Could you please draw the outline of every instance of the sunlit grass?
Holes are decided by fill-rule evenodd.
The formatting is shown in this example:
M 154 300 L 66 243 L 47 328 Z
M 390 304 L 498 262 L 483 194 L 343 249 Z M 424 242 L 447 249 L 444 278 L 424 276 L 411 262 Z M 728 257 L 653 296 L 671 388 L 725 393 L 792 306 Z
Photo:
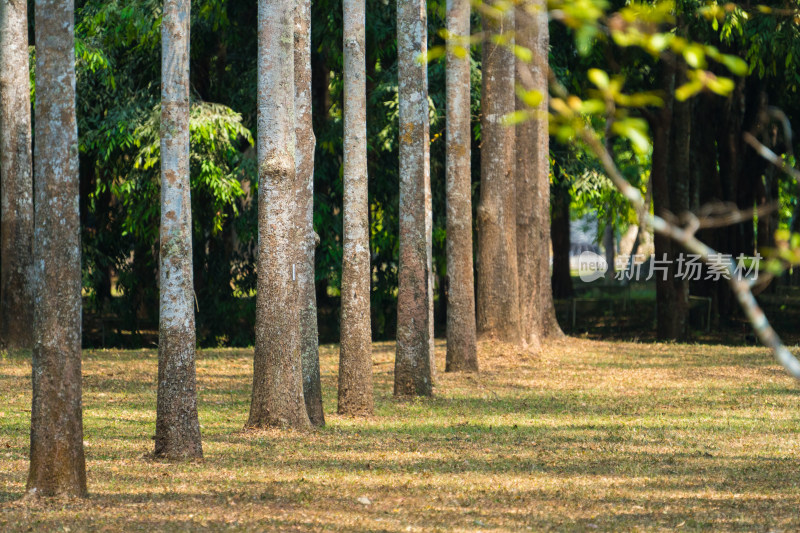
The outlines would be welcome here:
M 683 345 L 616 343 L 569 339 L 537 354 L 509 353 L 496 346 L 483 346 L 480 376 L 444 374 L 444 345 L 438 344 L 438 380 L 435 399 L 404 401 L 391 399 L 394 344 L 375 344 L 376 415 L 369 420 L 341 418 L 335 414 L 337 347 L 322 348 L 323 388 L 328 426 L 310 433 L 274 430 L 242 432 L 248 413 L 253 354 L 248 350 L 210 350 L 199 353 L 198 369 L 200 412 L 206 461 L 195 464 L 165 464 L 148 460 L 154 434 L 156 355 L 153 351 L 87 351 L 84 355 L 84 421 L 90 496 L 85 502 L 20 503 L 26 477 L 30 407 L 29 359 L 19 355 L 0 358 L 0 530 L 260 530 L 422 531 L 441 530 L 628 530 L 632 529 L 793 530 L 800 528 L 800 396 L 800 387 L 778 368 L 763 349 Z

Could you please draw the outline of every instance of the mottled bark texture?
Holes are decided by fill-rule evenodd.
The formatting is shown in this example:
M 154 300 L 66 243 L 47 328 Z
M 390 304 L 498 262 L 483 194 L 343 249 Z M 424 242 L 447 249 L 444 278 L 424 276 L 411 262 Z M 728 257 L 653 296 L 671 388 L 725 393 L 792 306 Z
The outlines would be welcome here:
M 495 43 L 492 37 L 498 34 L 506 34 L 514 31 L 514 12 L 509 8 L 501 18 L 484 16 L 483 21 L 486 37 L 483 43 L 482 81 L 481 152 L 481 186 L 478 210 L 477 329 L 479 336 L 517 344 L 521 342 L 520 326 L 517 256 L 517 233 L 515 183 L 515 127 L 504 124 L 503 117 L 515 110 L 515 57 L 508 47 Z
M 27 2 L 23 0 L 0 0 L 0 345 L 13 349 L 30 348 L 33 342 L 33 298 L 31 274 L 33 233 L 34 229 L 32 164 L 31 157 L 31 117 L 28 43 Z
M 36 73 L 37 81 L 35 116 L 35 178 L 34 285 L 34 344 L 32 362 L 31 454 L 27 491 L 32 494 L 82 496 L 87 493 L 83 439 L 81 392 L 81 271 L 79 207 L 78 141 L 75 107 L 74 9 L 72 0 L 35 0 Z
M 474 289 L 471 190 L 470 63 L 469 55 L 470 15 L 470 0 L 448 0 L 447 5 L 447 27 L 450 37 L 447 43 L 446 90 L 446 219 L 447 239 L 446 243 L 448 287 L 447 308 L 447 333 L 446 371 L 478 371 Z M 460 48 L 466 55 L 456 53 Z
M 344 231 L 341 299 L 342 303 L 338 403 L 338 413 L 352 415 L 368 415 L 373 413 L 373 388 L 370 307 L 370 265 L 367 165 L 366 116 L 365 25 L 365 0 L 343 0 L 344 90 L 344 210 Z
M 161 164 L 161 211 L 159 267 L 159 348 L 155 456 L 173 460 L 203 457 L 197 408 L 195 359 L 196 349 L 192 255 L 192 220 L 190 194 L 190 100 L 189 77 L 190 23 L 190 0 L 165 0 L 162 24 Z
M 311 427 L 304 399 L 301 350 L 300 299 L 296 261 L 300 251 L 296 228 L 299 211 L 296 204 L 295 115 L 294 50 L 294 3 L 288 0 L 258 0 L 258 139 L 257 143 L 259 180 L 258 211 L 259 237 L 258 241 L 255 343 L 253 389 L 248 427 L 289 427 L 304 429 Z
M 294 57 L 295 87 L 295 124 L 296 152 L 295 157 L 297 177 L 296 199 L 298 210 L 298 240 L 300 244 L 297 265 L 297 276 L 300 306 L 300 326 L 303 390 L 307 413 L 312 424 L 322 427 L 325 423 L 322 399 L 319 354 L 317 312 L 315 284 L 315 251 L 317 240 L 313 225 L 314 155 L 316 141 L 313 129 L 311 76 L 311 11 L 310 0 L 298 0 L 295 5 Z
M 398 396 L 431 395 L 433 374 L 431 275 L 431 264 L 429 238 L 429 212 L 428 205 L 430 193 L 429 162 L 429 126 L 427 94 L 427 65 L 419 60 L 420 54 L 425 54 L 427 49 L 427 22 L 426 3 L 422 0 L 399 0 L 397 6 L 400 188 L 399 211 L 400 233 L 397 344 L 395 371 L 394 394 Z
M 544 97 L 533 118 L 516 126 L 515 152 L 516 224 L 520 330 L 523 346 L 537 348 L 545 334 L 545 318 L 541 269 L 549 269 L 549 211 L 541 211 L 545 204 L 541 195 L 549 195 L 549 139 L 547 113 L 548 75 L 548 49 L 549 39 L 546 2 L 537 1 L 524 4 L 517 10 L 515 18 L 515 43 L 533 52 L 531 62 L 516 58 L 517 77 L 526 90 L 538 90 Z M 525 103 L 517 98 L 516 109 L 529 109 Z

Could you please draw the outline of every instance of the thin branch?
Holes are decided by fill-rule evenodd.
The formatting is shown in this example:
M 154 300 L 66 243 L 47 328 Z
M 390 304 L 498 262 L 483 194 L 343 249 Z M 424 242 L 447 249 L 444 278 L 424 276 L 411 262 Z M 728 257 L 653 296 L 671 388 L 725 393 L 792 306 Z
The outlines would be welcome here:
M 779 206 L 779 202 L 772 202 L 770 203 L 761 205 L 753 209 L 739 209 L 726 203 L 715 203 L 704 206 L 698 218 L 698 229 L 704 229 L 725 227 L 749 221 L 751 224 L 754 216 L 762 217 L 768 215 L 778 210 Z M 721 206 L 726 211 L 717 211 Z
M 785 173 L 791 176 L 800 184 L 800 171 L 789 165 L 780 157 L 758 140 L 751 134 L 748 131 L 743 134 L 745 142 L 746 142 L 760 155 L 765 159 L 777 167 Z

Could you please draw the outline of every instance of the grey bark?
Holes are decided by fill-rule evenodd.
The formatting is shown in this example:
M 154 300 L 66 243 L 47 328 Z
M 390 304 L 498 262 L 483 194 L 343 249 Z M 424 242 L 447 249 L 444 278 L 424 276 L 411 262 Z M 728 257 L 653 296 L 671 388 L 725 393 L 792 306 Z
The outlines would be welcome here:
M 295 133 L 297 148 L 295 157 L 297 176 L 297 204 L 299 211 L 298 237 L 300 248 L 297 270 L 300 304 L 300 325 L 303 389 L 306 408 L 311 423 L 317 426 L 325 425 L 321 388 L 315 279 L 315 251 L 317 238 L 313 225 L 314 155 L 316 141 L 313 130 L 312 112 L 311 67 L 310 0 L 299 0 L 295 5 L 295 46 L 294 50 L 295 70 Z
M 501 19 L 485 16 L 483 20 L 486 37 L 483 44 L 482 103 L 481 189 L 478 210 L 477 328 L 479 336 L 517 344 L 521 342 L 517 258 L 515 176 L 515 127 L 503 124 L 503 117 L 515 110 L 514 88 L 515 70 L 514 54 L 507 48 L 492 41 L 492 35 L 514 31 L 514 11 L 509 9 Z
M 294 4 L 288 0 L 258 0 L 258 139 L 257 144 L 259 177 L 258 220 L 259 225 L 254 370 L 253 389 L 248 427 L 263 427 L 272 426 L 305 429 L 311 426 L 304 399 L 303 386 L 300 327 L 300 300 L 296 262 L 301 248 L 297 240 L 296 170 L 294 54 Z
M 515 38 L 518 45 L 528 49 L 533 53 L 531 62 L 516 59 L 517 77 L 528 90 L 538 90 L 543 96 L 543 100 L 535 110 L 536 114 L 533 118 L 516 126 L 516 153 L 515 170 L 517 259 L 519 298 L 520 332 L 523 346 L 538 347 L 545 334 L 545 292 L 542 284 L 550 285 L 549 272 L 549 140 L 547 113 L 549 35 L 547 25 L 547 7 L 545 2 L 538 1 L 524 5 L 539 9 L 529 11 L 518 9 L 515 20 Z M 529 109 L 525 103 L 517 99 L 516 104 L 517 109 Z M 545 280 L 539 272 L 545 268 L 548 275 Z M 543 196 L 547 196 L 547 202 L 543 201 Z
M 34 288 L 34 344 L 32 362 L 31 452 L 27 491 L 32 494 L 82 496 L 87 493 L 83 437 L 81 394 L 81 263 L 79 215 L 78 140 L 75 107 L 74 9 L 73 1 L 35 0 L 35 38 L 37 45 L 36 66 L 37 84 L 35 114 L 35 175 Z
M 470 73 L 469 45 L 468 40 L 470 33 L 470 0 L 448 0 L 447 5 L 447 28 L 451 37 L 447 44 L 446 87 L 446 203 L 447 207 L 446 220 L 447 239 L 446 243 L 448 287 L 446 371 L 478 371 L 474 290 L 471 187 Z M 454 51 L 456 46 L 466 47 L 467 57 L 458 58 Z
M 370 307 L 370 283 L 371 279 L 369 237 L 366 123 L 365 14 L 365 0 L 343 0 L 344 94 L 344 240 L 343 244 L 341 333 L 338 398 L 338 413 L 352 415 L 368 415 L 373 413 L 373 386 Z
M 429 126 L 427 92 L 427 64 L 419 61 L 420 55 L 425 53 L 427 48 L 427 23 L 426 2 L 419 0 L 399 0 L 397 8 L 400 186 L 400 235 L 397 343 L 395 370 L 394 395 L 432 395 L 433 369 L 431 291 L 431 262 L 429 250 L 429 212 L 428 205 L 430 193 L 429 162 Z
M 536 265 L 539 278 L 539 293 L 537 299 L 541 324 L 541 337 L 546 338 L 560 338 L 565 337 L 556 317 L 553 299 L 550 260 L 550 252 L 552 248 L 551 229 L 551 199 L 548 125 L 539 123 L 540 128 L 544 127 L 543 135 L 537 138 L 537 143 L 540 147 L 537 153 L 537 167 L 541 169 L 537 174 L 533 184 L 536 202 L 534 224 L 538 231 L 537 241 L 540 251 L 536 256 Z M 536 45 L 533 49 L 533 64 L 538 65 L 537 72 L 534 78 L 541 84 L 543 94 L 545 99 L 541 105 L 547 110 L 548 86 L 547 75 L 549 68 L 549 32 L 546 2 L 541 2 L 542 10 L 533 22 L 536 33 Z M 538 78 L 540 72 L 544 79 Z
M 30 275 L 32 264 L 32 247 L 34 226 L 31 142 L 31 118 L 28 44 L 27 2 L 23 0 L 0 0 L 0 344 L 13 349 L 31 348 L 33 341 L 33 296 Z
M 196 343 L 192 257 L 192 219 L 190 193 L 190 105 L 189 72 L 190 28 L 190 0 L 165 0 L 162 25 L 161 162 L 161 207 L 159 269 L 159 351 L 155 456 L 173 460 L 200 458 L 203 454 L 197 408 L 195 359 Z

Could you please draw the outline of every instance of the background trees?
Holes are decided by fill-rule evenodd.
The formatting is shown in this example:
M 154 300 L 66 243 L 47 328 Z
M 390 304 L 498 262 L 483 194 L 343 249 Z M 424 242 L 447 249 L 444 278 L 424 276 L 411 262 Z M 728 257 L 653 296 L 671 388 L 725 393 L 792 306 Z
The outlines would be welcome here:
M 136 199 L 158 192 L 148 173 L 163 159 L 160 252 L 163 302 L 156 453 L 187 455 L 168 442 L 171 417 L 186 422 L 187 440 L 199 446 L 191 360 L 194 344 L 191 304 L 188 175 L 192 134 L 187 73 L 188 4 L 168 3 L 160 26 L 164 29 L 163 117 L 129 102 L 118 110 L 112 55 L 92 46 L 104 43 L 98 21 L 112 15 L 131 25 L 131 12 L 97 7 L 77 46 L 86 73 L 97 74 L 102 112 L 82 149 L 88 160 L 86 205 L 80 209 L 71 6 L 41 1 L 36 19 L 38 81 L 36 135 L 35 328 L 30 489 L 48 494 L 85 492 L 80 401 L 80 321 L 81 299 L 79 224 L 94 231 L 132 233 L 128 248 L 97 238 L 87 253 L 87 277 L 97 276 L 90 295 L 100 313 L 113 296 L 110 280 L 127 269 L 131 279 L 147 274 L 151 206 Z M 761 160 L 766 153 L 781 171 L 795 175 L 772 149 L 794 159 L 788 115 L 770 106 L 766 82 L 744 77 L 756 40 L 740 43 L 723 29 L 718 41 L 735 53 L 721 54 L 719 47 L 686 39 L 709 28 L 692 26 L 688 14 L 740 29 L 738 37 L 748 36 L 734 6 L 722 11 L 667 4 L 628 5 L 615 14 L 588 16 L 572 3 L 552 12 L 574 28 L 578 52 L 588 62 L 606 59 L 613 73 L 593 67 L 584 79 L 569 76 L 570 52 L 557 75 L 575 82 L 576 95 L 552 78 L 551 132 L 571 149 L 566 152 L 582 178 L 601 180 L 600 169 L 657 233 L 656 252 L 673 261 L 681 249 L 695 251 L 714 267 L 732 264 L 711 261 L 709 248 L 695 237 L 696 231 L 714 226 L 703 219 L 719 205 L 736 216 L 715 246 L 734 257 L 777 242 L 782 248 L 769 267 L 777 271 L 797 262 L 798 237 L 771 231 L 782 223 L 766 206 L 780 196 L 781 184 Z M 308 427 L 319 409 L 315 294 L 311 291 L 313 267 L 312 150 L 313 59 L 307 51 L 307 9 L 285 1 L 258 5 L 258 151 L 249 155 L 251 137 L 240 116 L 221 105 L 196 105 L 196 174 L 211 226 L 197 225 L 206 284 L 216 281 L 217 267 L 230 298 L 250 299 L 256 274 L 256 347 L 250 426 Z M 428 95 L 426 4 L 402 1 L 397 10 L 397 91 L 386 83 L 384 107 L 397 110 L 398 132 L 378 132 L 374 139 L 397 143 L 399 178 L 397 259 L 384 225 L 392 208 L 379 193 L 369 204 L 365 139 L 368 120 L 365 109 L 363 54 L 353 53 L 363 49 L 363 4 L 347 4 L 345 28 L 344 184 L 343 365 L 340 391 L 342 411 L 370 412 L 369 359 L 362 348 L 370 343 L 366 296 L 373 275 L 377 285 L 398 277 L 395 395 L 431 395 L 433 380 L 433 226 L 429 129 L 436 121 L 436 99 Z M 479 212 L 478 326 L 485 337 L 533 345 L 554 327 L 544 263 L 530 258 L 534 250 L 546 248 L 546 136 L 543 128 L 546 34 L 541 6 L 522 10 L 515 28 L 523 48 L 510 39 L 515 13 L 499 3 L 485 7 L 482 68 L 481 185 Z M 657 282 L 659 336 L 681 340 L 688 335 L 688 281 Z M 793 373 L 800 376 L 800 364 L 768 327 L 746 281 L 733 280 L 729 292 L 712 289 L 718 308 L 735 296 L 759 334 Z M 636 180 L 626 180 L 614 159 L 632 150 L 648 168 L 655 214 Z M 703 135 L 699 120 L 705 117 L 688 98 L 701 92 L 706 99 L 714 93 L 724 128 Z M 578 188 L 561 186 L 555 203 L 554 234 L 569 234 L 570 203 Z M 223 64 L 218 80 L 226 79 L 228 50 L 220 41 L 197 89 L 207 99 L 216 94 L 207 72 Z M 324 120 L 342 117 L 332 98 L 335 75 L 319 67 L 327 81 L 317 82 Z M 257 241 L 244 225 L 224 226 L 239 210 L 253 217 L 252 190 L 257 188 Z M 135 26 L 118 42 L 130 42 L 131 33 L 152 51 L 152 28 Z M 606 205 L 604 234 L 613 235 L 614 196 L 603 194 Z M 376 249 L 392 258 L 369 268 L 370 231 Z M 107 121 L 108 109 L 142 115 L 130 120 Z M 518 62 L 516 88 L 511 50 L 524 57 L 526 48 L 534 63 Z M 349 376 L 368 392 L 351 404 Z M 367 64 L 377 80 L 385 59 L 378 52 Z M 565 161 L 558 161 L 559 183 L 568 185 Z M 176 415 L 166 397 L 187 399 Z M 692 150 L 697 151 L 703 173 L 690 166 Z M 348 372 L 351 353 L 358 353 L 358 372 Z M 633 75 L 634 94 L 623 91 L 626 76 Z M 557 273 L 570 281 L 569 264 L 560 263 Z M 707 200 L 710 211 L 688 212 Z M 254 158 L 258 180 L 247 180 Z M 554 257 L 564 258 L 564 239 L 553 239 L 562 248 Z M 323 285 L 325 296 L 333 297 L 338 289 Z M 147 303 L 144 292 L 133 318 Z M 207 20 L 226 21 L 218 11 Z M 329 138 L 320 144 L 336 153 Z M 123 98 L 139 92 L 131 84 Z M 467 187 L 460 183 L 462 208 Z M 639 22 L 652 25 L 643 35 Z
M 128 5 L 82 0 L 77 11 L 78 114 L 80 139 L 84 287 L 86 292 L 85 338 L 88 345 L 142 345 L 156 340 L 158 233 L 159 90 L 161 78 L 153 58 L 159 48 L 160 1 L 137 0 Z M 190 120 L 192 207 L 196 215 L 192 228 L 194 276 L 197 281 L 197 340 L 203 346 L 252 344 L 255 316 L 257 163 L 251 137 L 256 128 L 255 83 L 256 9 L 243 0 L 198 1 L 192 15 L 191 85 L 194 89 Z M 746 223 L 707 232 L 709 241 L 723 251 L 749 250 L 770 243 L 773 227 L 790 227 L 793 219 L 795 184 L 763 167 L 741 140 L 742 131 L 755 130 L 779 152 L 785 142 L 758 118 L 775 102 L 793 119 L 798 112 L 789 95 L 797 80 L 783 72 L 794 67 L 795 28 L 774 14 L 733 9 L 715 16 L 716 30 L 706 8 L 690 3 L 682 6 L 686 35 L 748 59 L 754 76 L 735 80 L 734 95 L 703 94 L 690 105 L 690 122 L 716 125 L 691 131 L 692 171 L 688 189 L 691 206 L 714 200 L 734 202 L 740 207 L 779 199 L 785 208 L 750 225 Z M 372 271 L 371 318 L 374 339 L 395 336 L 399 247 L 399 198 L 396 15 L 394 4 L 377 3 L 367 11 L 365 29 L 366 100 L 369 232 Z M 341 2 L 325 1 L 312 5 L 311 90 L 315 136 L 314 224 L 321 241 L 316 251 L 314 286 L 320 314 L 320 334 L 323 342 L 339 340 L 343 235 L 343 63 Z M 576 48 L 574 31 L 555 21 L 550 57 L 554 73 L 584 99 L 596 88 L 584 73 L 590 67 L 605 67 L 611 75 L 625 75 L 627 88 L 658 90 L 660 68 L 648 53 L 621 47 L 612 39 L 581 34 Z M 436 334 L 444 333 L 448 300 L 445 213 L 445 58 L 435 56 L 428 66 L 432 201 L 433 205 L 432 257 Z M 561 269 L 567 219 L 595 209 L 605 221 L 604 202 L 618 206 L 612 193 L 595 195 L 580 185 L 600 168 L 577 144 L 566 149 L 556 135 L 552 144 L 555 227 L 554 269 L 568 285 L 570 271 Z M 481 46 L 470 46 L 471 192 L 477 196 L 483 134 L 479 125 Z M 644 155 L 635 165 L 626 163 L 632 145 L 612 131 L 610 137 L 615 159 L 643 192 L 650 188 L 651 160 Z M 701 282 L 688 287 L 692 295 L 709 295 L 720 323 L 737 327 L 729 290 Z M 427 6 L 429 50 L 444 43 L 437 32 L 445 25 L 443 5 L 431 1 Z M 632 117 L 650 119 L 659 107 L 631 110 Z M 618 213 L 617 232 L 631 223 L 631 211 Z M 606 128 L 602 118 L 597 119 L 598 131 Z M 723 68 L 711 61 L 709 72 Z
M 37 0 L 35 4 L 35 37 L 37 45 L 36 66 L 37 83 L 35 114 L 35 227 L 33 247 L 34 270 L 34 342 L 33 351 L 30 466 L 26 490 L 35 494 L 81 496 L 87 492 L 83 438 L 81 390 L 81 272 L 77 125 L 75 113 L 75 57 L 72 1 Z

